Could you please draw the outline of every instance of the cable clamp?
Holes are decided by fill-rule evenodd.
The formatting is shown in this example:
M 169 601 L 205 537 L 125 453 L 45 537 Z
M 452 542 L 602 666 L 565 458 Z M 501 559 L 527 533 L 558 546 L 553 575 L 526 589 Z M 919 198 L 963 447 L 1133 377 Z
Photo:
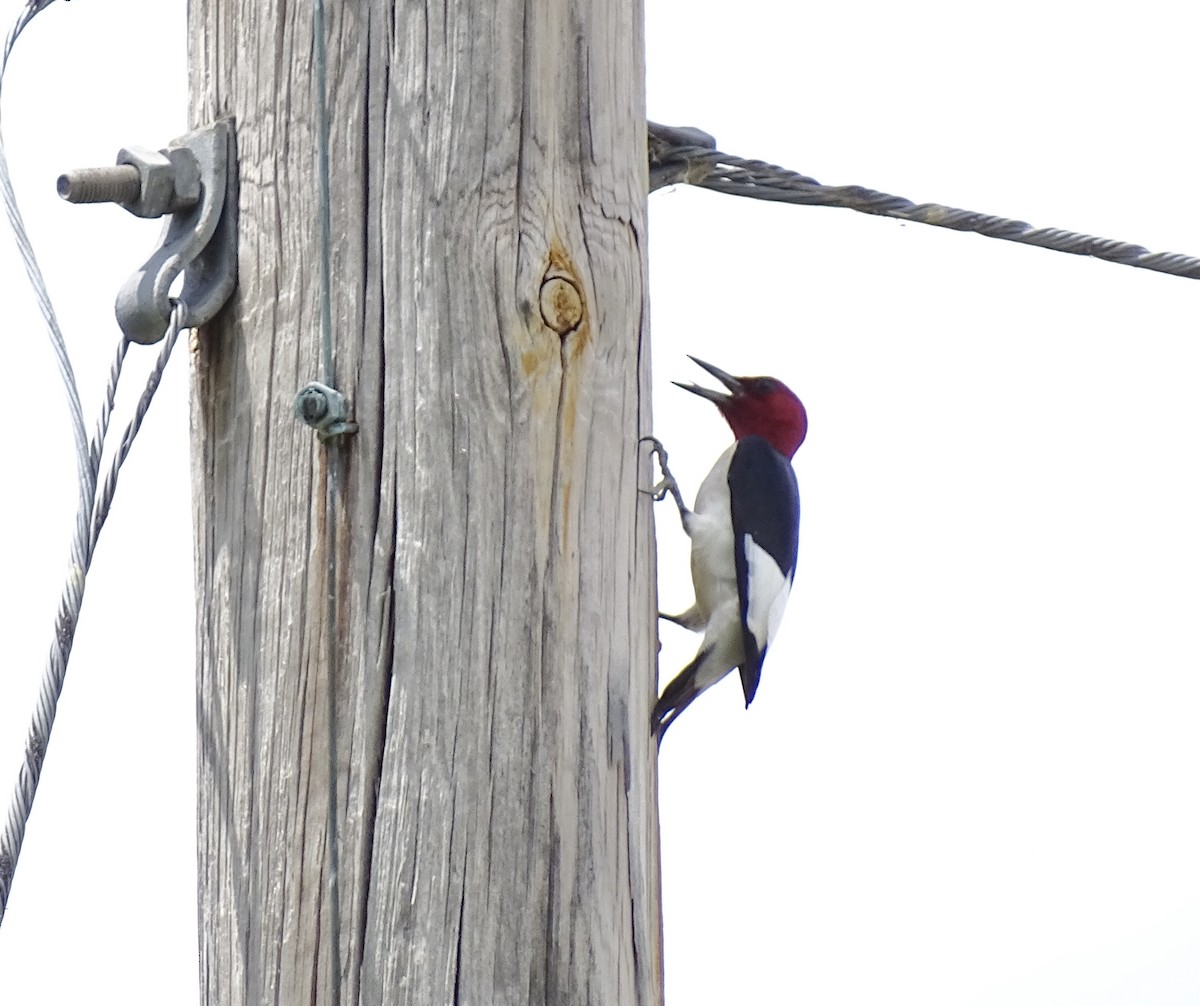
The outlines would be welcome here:
M 129 340 L 142 344 L 159 343 L 171 323 L 171 288 L 182 272 L 184 285 L 177 298 L 187 305 L 182 327 L 194 328 L 211 321 L 233 293 L 237 275 L 237 166 L 233 118 L 225 118 L 174 140 L 158 152 L 132 146 L 119 151 L 114 167 L 80 169 L 62 174 L 57 181 L 58 194 L 72 203 L 114 202 L 141 218 L 169 216 L 153 255 L 121 288 L 114 305 L 118 324 Z

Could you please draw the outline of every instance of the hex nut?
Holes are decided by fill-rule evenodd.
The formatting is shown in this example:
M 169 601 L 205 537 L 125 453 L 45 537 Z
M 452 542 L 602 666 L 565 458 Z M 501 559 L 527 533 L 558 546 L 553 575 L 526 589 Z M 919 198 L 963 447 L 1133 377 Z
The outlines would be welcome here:
M 117 156 L 117 164 L 134 166 L 138 170 L 141 182 L 139 198 L 135 201 L 120 204 L 128 211 L 140 217 L 159 217 L 171 212 L 175 194 L 175 168 L 170 159 L 162 153 L 138 147 L 121 148 Z

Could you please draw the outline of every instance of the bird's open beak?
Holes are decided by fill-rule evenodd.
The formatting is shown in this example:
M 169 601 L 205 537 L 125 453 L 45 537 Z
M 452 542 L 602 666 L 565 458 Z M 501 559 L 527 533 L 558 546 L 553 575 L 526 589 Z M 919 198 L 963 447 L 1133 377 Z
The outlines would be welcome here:
M 695 357 L 690 357 L 694 363 L 701 367 L 721 382 L 732 393 L 728 395 L 690 383 L 672 382 L 681 388 L 715 403 L 719 405 L 728 402 L 731 397 L 741 394 L 744 390 L 741 381 L 717 367 Z

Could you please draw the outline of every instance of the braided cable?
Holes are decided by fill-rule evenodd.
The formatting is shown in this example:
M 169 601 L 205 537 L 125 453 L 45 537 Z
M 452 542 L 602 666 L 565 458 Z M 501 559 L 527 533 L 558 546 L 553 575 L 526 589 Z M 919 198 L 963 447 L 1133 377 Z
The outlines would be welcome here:
M 67 578 L 55 625 L 55 637 L 48 659 L 25 748 L 25 755 L 0 840 L 0 918 L 2 922 L 27 820 L 40 775 L 82 601 L 92 499 L 95 492 L 95 474 L 74 373 L 46 285 L 16 201 L 2 136 L 0 131 L 0 192 L 11 228 L 40 312 L 43 316 L 65 391 L 75 445 L 80 494 L 75 534 L 71 547 Z M 20 12 L 6 38 L 0 62 L 0 89 L 15 42 L 34 17 L 54 0 L 30 0 Z
M 111 507 L 119 471 L 139 430 L 186 315 L 183 305 L 174 304 L 167 338 L 110 469 L 100 500 L 96 501 L 97 478 L 129 342 L 123 336 L 119 341 L 93 436 L 87 440 L 77 385 L 64 339 L 15 197 L 0 135 L 0 191 L 26 272 L 49 334 L 67 397 L 75 444 L 80 493 L 75 532 L 71 545 L 67 576 L 54 624 L 54 635 L 27 736 L 23 759 L 0 837 L 0 924 L 4 918 L 16 867 L 40 777 L 82 605 L 86 580 L 100 531 Z M 8 34 L 0 63 L 0 85 L 16 40 L 32 18 L 54 0 L 29 0 Z
M 127 457 L 160 384 L 162 376 L 186 317 L 186 307 L 181 301 L 174 301 L 170 321 L 154 366 L 149 375 L 144 389 L 135 409 L 133 417 L 127 425 L 93 509 L 89 553 L 95 549 L 96 543 L 109 514 L 116 489 L 119 472 Z
M 698 131 L 650 124 L 650 191 L 672 184 L 684 183 L 728 194 L 793 204 L 847 208 L 858 212 L 979 234 L 988 237 L 1089 257 L 1186 278 L 1200 279 L 1200 258 L 1172 252 L 1152 252 L 1140 245 L 1056 228 L 1037 228 L 1026 222 L 935 203 L 916 203 L 906 198 L 855 185 L 828 186 L 798 172 L 762 161 L 733 156 L 715 149 L 715 142 Z

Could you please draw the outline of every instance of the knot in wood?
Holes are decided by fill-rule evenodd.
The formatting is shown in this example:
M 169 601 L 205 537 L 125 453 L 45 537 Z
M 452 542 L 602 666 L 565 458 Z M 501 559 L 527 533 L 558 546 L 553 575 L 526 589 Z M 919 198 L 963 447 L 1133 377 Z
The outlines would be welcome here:
M 540 307 L 543 319 L 546 325 L 563 338 L 577 328 L 583 320 L 583 300 L 580 290 L 572 279 L 558 275 L 551 275 L 543 281 L 540 292 Z

